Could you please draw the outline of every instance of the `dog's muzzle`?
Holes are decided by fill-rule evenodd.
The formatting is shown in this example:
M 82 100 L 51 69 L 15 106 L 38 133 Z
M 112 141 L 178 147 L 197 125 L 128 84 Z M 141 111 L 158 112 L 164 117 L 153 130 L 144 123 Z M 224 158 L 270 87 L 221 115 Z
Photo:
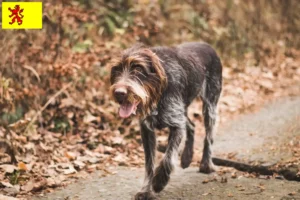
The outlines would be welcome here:
M 113 92 L 114 97 L 115 99 L 120 105 L 119 113 L 120 117 L 125 118 L 126 118 L 132 115 L 133 113 L 135 116 L 137 108 L 137 107 L 139 103 L 136 99 L 133 98 L 133 94 L 125 87 L 117 87 Z

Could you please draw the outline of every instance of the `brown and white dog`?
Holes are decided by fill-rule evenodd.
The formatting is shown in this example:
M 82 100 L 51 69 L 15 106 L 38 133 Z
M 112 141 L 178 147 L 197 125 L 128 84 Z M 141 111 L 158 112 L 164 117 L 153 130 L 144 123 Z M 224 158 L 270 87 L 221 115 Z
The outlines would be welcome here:
M 124 51 L 122 55 L 113 63 L 111 70 L 111 84 L 110 93 L 112 98 L 120 104 L 119 115 L 124 118 L 129 117 L 135 113 L 140 119 L 140 124 L 142 140 L 145 153 L 145 165 L 146 173 L 144 185 L 141 191 L 135 195 L 135 199 L 139 199 L 143 200 L 155 198 L 153 192 L 160 192 L 167 185 L 176 160 L 178 155 L 178 150 L 182 140 L 186 135 L 185 146 L 181 155 L 181 164 L 182 168 L 188 167 L 192 160 L 193 155 L 194 133 L 194 124 L 188 119 L 187 112 L 188 107 L 196 97 L 200 97 L 203 102 L 203 112 L 206 135 L 204 142 L 203 154 L 200 166 L 200 172 L 209 173 L 214 171 L 211 154 L 211 146 L 213 142 L 213 136 L 217 113 L 217 106 L 222 88 L 222 65 L 219 58 L 214 50 L 206 43 L 186 43 L 173 47 L 157 47 L 149 48 L 142 45 L 136 45 Z M 160 129 L 169 127 L 170 132 L 168 140 L 168 145 L 164 157 L 156 168 L 154 165 L 156 146 L 155 129 Z

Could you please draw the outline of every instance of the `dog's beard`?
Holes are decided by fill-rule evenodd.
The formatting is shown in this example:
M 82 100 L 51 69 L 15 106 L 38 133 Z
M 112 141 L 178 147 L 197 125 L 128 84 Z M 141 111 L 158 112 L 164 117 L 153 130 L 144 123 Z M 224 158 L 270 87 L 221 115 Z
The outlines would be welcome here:
M 122 102 L 120 103 L 119 101 L 120 106 L 119 111 L 119 116 L 123 118 L 127 118 L 131 116 L 132 115 L 136 115 L 138 110 L 138 107 L 143 107 L 144 104 L 145 106 L 148 98 L 148 95 L 146 91 L 141 85 L 136 82 L 132 80 L 125 80 L 127 81 L 123 81 L 121 80 L 119 81 L 111 87 L 111 94 L 113 97 L 113 93 L 117 88 L 121 87 L 125 87 L 126 88 L 128 93 L 128 97 Z

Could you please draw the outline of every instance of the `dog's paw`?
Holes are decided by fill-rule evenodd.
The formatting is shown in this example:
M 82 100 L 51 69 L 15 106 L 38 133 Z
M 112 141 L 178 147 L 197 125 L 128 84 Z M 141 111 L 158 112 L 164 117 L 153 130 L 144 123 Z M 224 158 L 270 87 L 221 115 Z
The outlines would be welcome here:
M 213 172 L 217 171 L 217 167 L 214 165 L 212 161 L 201 161 L 200 165 L 199 172 L 207 174 L 213 173 Z
M 188 167 L 189 167 L 190 163 L 191 164 L 193 156 L 193 149 L 189 149 L 188 147 L 185 147 L 183 152 L 181 156 L 181 167 L 184 169 Z
M 155 174 L 152 180 L 152 189 L 157 193 L 161 192 L 167 184 L 170 178 L 171 169 L 170 171 L 170 169 L 163 166 L 164 165 L 159 165 L 156 169 L 154 174 Z
M 135 195 L 134 200 L 154 200 L 156 199 L 153 193 L 151 192 L 139 192 Z

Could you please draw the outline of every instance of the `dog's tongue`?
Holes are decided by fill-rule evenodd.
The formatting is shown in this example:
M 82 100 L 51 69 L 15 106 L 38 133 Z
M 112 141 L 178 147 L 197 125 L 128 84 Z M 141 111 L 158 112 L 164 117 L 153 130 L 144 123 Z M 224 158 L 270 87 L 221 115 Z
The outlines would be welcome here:
M 136 103 L 131 103 L 127 102 L 122 104 L 121 105 L 119 112 L 120 117 L 125 118 L 129 117 L 131 114 L 135 114 L 136 110 L 136 105 L 137 107 Z

